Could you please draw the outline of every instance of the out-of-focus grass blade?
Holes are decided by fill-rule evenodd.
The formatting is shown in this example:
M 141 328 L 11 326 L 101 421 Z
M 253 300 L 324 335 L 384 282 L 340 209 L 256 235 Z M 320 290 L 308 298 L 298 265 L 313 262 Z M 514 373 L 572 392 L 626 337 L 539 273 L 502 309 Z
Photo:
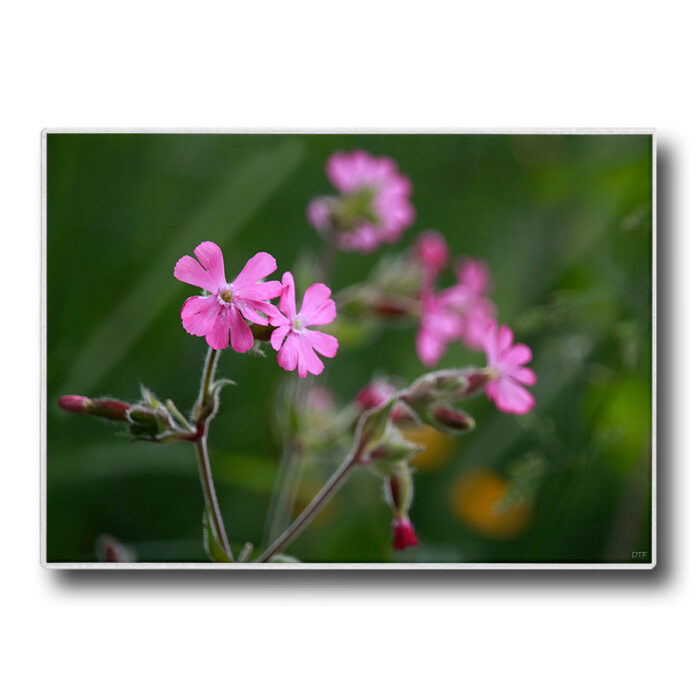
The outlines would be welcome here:
M 288 177 L 300 162 L 303 154 L 303 146 L 299 140 L 285 140 L 276 148 L 256 154 L 233 171 L 202 209 L 171 238 L 172 242 L 143 277 L 130 285 L 130 291 L 95 331 L 76 358 L 71 371 L 60 393 L 75 391 L 90 393 L 128 351 L 171 299 L 184 292 L 176 285 L 163 285 L 163 264 L 169 265 L 188 252 L 205 237 L 218 242 L 222 247 L 233 238 Z

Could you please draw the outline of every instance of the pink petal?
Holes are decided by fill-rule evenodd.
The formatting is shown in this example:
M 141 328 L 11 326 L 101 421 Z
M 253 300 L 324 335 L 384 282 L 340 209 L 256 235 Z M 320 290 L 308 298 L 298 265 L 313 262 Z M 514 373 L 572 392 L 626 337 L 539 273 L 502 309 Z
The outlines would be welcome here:
M 230 323 L 229 322 L 230 329 L 231 345 L 234 351 L 241 353 L 245 353 L 253 347 L 254 341 L 254 337 L 250 328 L 245 322 L 240 314 L 236 310 L 231 310 L 229 317 Z
M 315 353 L 306 335 L 301 335 L 299 338 L 299 354 L 298 369 L 300 377 L 305 377 L 307 372 L 316 375 L 321 374 L 324 368 L 324 364 Z
M 337 152 L 331 155 L 326 164 L 326 173 L 330 182 L 341 192 L 351 188 L 355 184 L 352 175 L 352 163 L 349 157 L 345 153 Z
M 310 202 L 307 208 L 307 218 L 312 227 L 319 231 L 325 230 L 329 224 L 329 198 L 325 197 L 317 197 Z
M 212 324 L 206 335 L 206 340 L 210 347 L 221 350 L 227 347 L 229 343 L 230 327 L 230 319 L 231 311 L 229 307 L 219 305 L 220 309 Z M 235 310 L 233 313 L 237 316 L 240 316 Z
M 243 317 L 252 323 L 265 326 L 268 325 L 268 317 L 275 314 L 276 310 L 274 306 L 265 302 L 257 301 L 240 301 L 235 305 Z
M 338 347 L 338 340 L 333 336 L 323 332 L 311 330 L 306 330 L 304 335 L 309 341 L 314 350 L 315 350 L 325 357 L 331 358 L 336 355 Z
M 434 274 L 443 268 L 448 263 L 449 253 L 444 237 L 438 231 L 425 231 L 419 235 L 414 245 L 415 253 L 420 261 L 430 274 Z
M 303 316 L 307 325 L 324 325 L 332 322 L 336 316 L 336 309 L 335 302 L 330 299 L 331 291 L 325 284 L 317 283 L 310 286 L 305 292 L 300 312 L 300 315 Z
M 498 361 L 498 326 L 495 320 L 490 320 L 485 326 L 482 338 L 482 346 L 486 354 L 488 365 L 495 366 Z
M 516 382 L 506 377 L 488 383 L 486 389 L 487 396 L 493 400 L 499 410 L 509 413 L 522 414 L 527 412 L 533 408 L 535 404 L 534 397 L 525 389 Z
M 509 376 L 522 384 L 530 386 L 535 384 L 537 380 L 534 371 L 527 367 L 519 367 L 509 371 Z
M 276 281 L 269 281 L 267 282 L 258 282 L 251 285 L 237 286 L 235 292 L 239 297 L 250 300 L 269 300 L 279 297 L 282 291 L 282 286 L 280 282 Z
M 338 247 L 344 250 L 353 250 L 365 253 L 371 252 L 377 248 L 383 240 L 383 236 L 380 230 L 372 224 L 362 224 L 353 231 L 340 233 L 338 240 Z
M 443 307 L 450 307 L 457 310 L 462 310 L 469 302 L 471 298 L 471 294 L 467 288 L 462 285 L 455 285 L 440 292 L 436 295 L 435 299 L 438 304 Z
M 205 289 L 214 294 L 226 285 L 223 257 L 221 250 L 215 243 L 206 241 L 199 244 L 194 250 L 199 262 L 190 256 L 185 256 L 179 259 L 175 266 L 174 275 L 180 281 Z
M 488 265 L 482 261 L 474 259 L 467 259 L 458 266 L 457 274 L 460 281 L 463 284 L 476 294 L 480 294 L 485 291 L 489 284 L 490 276 Z
M 530 348 L 526 345 L 520 343 L 515 345 L 503 356 L 502 361 L 504 365 L 513 366 L 527 364 L 532 358 L 532 354 Z
M 501 356 L 512 346 L 513 340 L 513 333 L 511 329 L 507 326 L 503 325 L 500 329 L 498 339 L 498 348 L 499 356 Z
M 271 345 L 275 351 L 279 351 L 284 340 L 287 336 L 291 330 L 288 325 L 276 329 L 272 334 L 270 340 Z
M 282 290 L 279 305 L 280 310 L 289 320 L 293 320 L 296 315 L 295 283 L 293 276 L 290 272 L 285 272 L 282 278 Z
M 266 252 L 259 252 L 250 258 L 234 281 L 233 284 L 236 290 L 250 286 L 262 279 L 276 270 L 277 266 L 275 258 Z
M 279 366 L 288 371 L 294 371 L 297 367 L 299 356 L 299 344 L 298 335 L 291 333 L 287 338 L 278 354 L 278 362 Z
M 183 326 L 188 333 L 197 336 L 205 336 L 209 331 L 214 323 L 215 323 L 221 307 L 216 296 L 212 295 L 211 296 L 201 297 L 196 296 L 188 298 L 183 305 L 181 312 L 181 317 Z
M 416 346 L 418 357 L 425 366 L 432 366 L 436 364 L 442 355 L 445 349 L 445 343 L 440 340 L 424 327 L 421 327 L 418 333 L 416 341 Z
M 464 342 L 466 346 L 472 349 L 477 350 L 483 347 L 485 333 L 489 327 L 490 317 L 477 312 L 467 313 L 464 320 Z

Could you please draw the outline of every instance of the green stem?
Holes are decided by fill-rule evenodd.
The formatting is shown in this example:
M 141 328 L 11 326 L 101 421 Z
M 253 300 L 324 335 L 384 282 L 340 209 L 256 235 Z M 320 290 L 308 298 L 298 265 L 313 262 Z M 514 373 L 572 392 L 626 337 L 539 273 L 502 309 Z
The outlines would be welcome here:
M 330 499 L 342 484 L 357 461 L 357 451 L 353 451 L 338 468 L 323 487 L 297 518 L 268 548 L 259 558 L 256 562 L 268 562 L 271 557 L 285 549 L 308 525 Z

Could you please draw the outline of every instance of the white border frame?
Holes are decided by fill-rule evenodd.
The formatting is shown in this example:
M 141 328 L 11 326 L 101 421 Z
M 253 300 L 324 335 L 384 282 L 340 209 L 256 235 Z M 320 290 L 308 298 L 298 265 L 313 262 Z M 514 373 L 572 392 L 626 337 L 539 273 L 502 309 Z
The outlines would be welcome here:
M 657 290 L 657 142 L 655 129 L 591 128 L 439 130 L 323 130 L 187 129 L 96 129 L 46 128 L 41 133 L 41 310 L 40 314 L 41 332 L 40 460 L 41 506 L 40 546 L 42 567 L 50 569 L 87 570 L 113 570 L 120 569 L 143 570 L 369 570 L 651 570 L 657 566 Z M 231 564 L 207 563 L 104 563 L 83 562 L 75 563 L 48 562 L 46 558 L 46 458 L 47 454 L 46 431 L 47 390 L 46 383 L 46 283 L 47 261 L 46 257 L 47 219 L 47 138 L 49 134 L 220 134 L 224 135 L 269 134 L 338 134 L 495 135 L 644 135 L 652 137 L 652 387 L 651 443 L 652 465 L 651 504 L 651 561 L 644 563 L 519 563 L 274 563 L 253 563 Z

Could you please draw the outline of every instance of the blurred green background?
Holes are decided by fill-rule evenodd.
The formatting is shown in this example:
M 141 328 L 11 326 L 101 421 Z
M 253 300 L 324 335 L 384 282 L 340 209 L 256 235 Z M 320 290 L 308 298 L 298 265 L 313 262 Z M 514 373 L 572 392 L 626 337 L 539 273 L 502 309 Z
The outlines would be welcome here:
M 536 410 L 525 416 L 502 415 L 482 396 L 465 405 L 478 421 L 475 432 L 452 441 L 423 435 L 430 445 L 416 471 L 416 495 L 411 514 L 421 546 L 396 554 L 390 547 L 390 514 L 375 476 L 357 472 L 312 526 L 287 551 L 305 562 L 632 562 L 632 552 L 651 552 L 651 385 L 652 137 L 627 135 L 228 135 L 48 134 L 47 139 L 47 553 L 49 562 L 96 561 L 95 541 L 108 532 L 131 549 L 137 561 L 207 561 L 201 537 L 202 498 L 192 446 L 131 443 L 107 423 L 59 411 L 56 401 L 65 393 L 138 399 L 139 383 L 188 410 L 196 394 L 206 343 L 182 330 L 179 314 L 182 301 L 194 291 L 171 276 L 175 261 L 202 240 L 215 240 L 223 249 L 230 278 L 253 253 L 265 249 L 277 258 L 280 273 L 319 251 L 320 241 L 304 217 L 310 198 L 334 192 L 324 175 L 324 163 L 332 151 L 359 148 L 393 157 L 413 183 L 417 220 L 396 247 L 408 249 L 417 233 L 429 227 L 443 232 L 454 255 L 482 257 L 490 264 L 499 319 L 534 349 Z M 210 431 L 211 458 L 223 513 L 234 550 L 247 540 L 260 544 L 281 449 L 271 435 L 271 416 L 282 372 L 271 353 L 266 359 L 225 351 L 218 372 L 239 384 L 224 391 L 222 407 Z M 321 377 L 342 406 L 378 372 L 412 379 L 425 371 L 415 355 L 413 328 L 385 328 L 364 347 L 342 348 Z M 346 252 L 336 263 L 330 285 L 334 291 L 364 278 L 388 248 L 368 256 Z M 337 464 L 325 464 L 305 474 L 298 501 L 301 505 Z M 439 367 L 481 364 L 483 359 L 454 344 Z

